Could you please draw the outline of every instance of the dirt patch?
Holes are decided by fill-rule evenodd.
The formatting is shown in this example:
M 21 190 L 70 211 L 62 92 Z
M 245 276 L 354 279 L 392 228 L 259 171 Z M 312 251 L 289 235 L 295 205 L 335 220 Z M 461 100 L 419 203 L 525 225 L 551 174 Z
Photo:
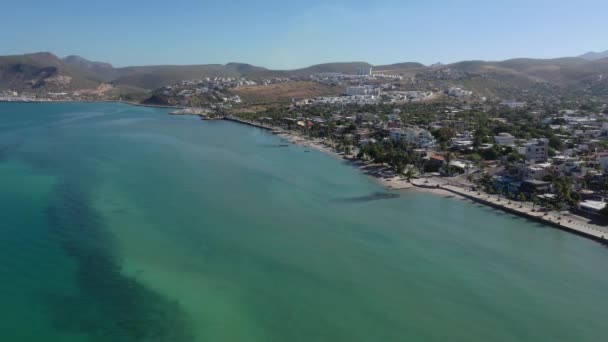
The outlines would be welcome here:
M 293 82 L 281 83 L 267 85 L 244 86 L 231 90 L 231 93 L 239 95 L 244 102 L 250 104 L 280 103 L 289 102 L 293 99 L 297 99 L 312 98 L 322 96 L 340 95 L 344 92 L 344 88 L 337 86 L 330 86 L 308 81 Z

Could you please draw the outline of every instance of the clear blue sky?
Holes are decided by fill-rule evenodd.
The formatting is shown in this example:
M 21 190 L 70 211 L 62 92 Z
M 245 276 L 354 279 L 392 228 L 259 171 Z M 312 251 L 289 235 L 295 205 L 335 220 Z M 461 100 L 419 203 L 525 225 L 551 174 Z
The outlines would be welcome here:
M 167 1 L 111 0 L 86 1 L 64 0 L 4 1 L 1 7 L 0 34 L 0 55 L 49 51 L 61 56 L 77 54 L 89 59 L 109 62 L 117 66 L 163 64 L 194 64 L 244 62 L 271 68 L 292 68 L 327 62 L 344 61 L 365 61 L 375 64 L 415 61 L 427 64 L 440 61 L 445 63 L 471 59 L 496 60 L 518 57 L 547 58 L 578 55 L 591 50 L 600 51 L 608 49 L 608 0 L 581 0 L 575 1 L 553 0 L 497 0 L 425 1 L 417 0 L 339 1 L 303 0 L 289 1 L 171 0 Z

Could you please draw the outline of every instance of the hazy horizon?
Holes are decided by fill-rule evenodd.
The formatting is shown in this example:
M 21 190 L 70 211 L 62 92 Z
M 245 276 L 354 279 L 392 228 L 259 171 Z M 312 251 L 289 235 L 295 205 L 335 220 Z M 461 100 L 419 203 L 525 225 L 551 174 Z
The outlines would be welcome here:
M 177 0 L 169 6 L 159 2 L 120 2 L 112 0 L 101 3 L 82 3 L 71 0 L 59 0 L 50 5 L 31 6 L 27 3 L 12 3 L 5 5 L 5 13 L 13 13 L 0 23 L 0 36 L 4 43 L 0 48 L 0 56 L 47 51 L 59 56 L 78 55 L 90 60 L 110 63 L 116 67 L 150 65 L 224 64 L 232 62 L 246 63 L 271 69 L 294 69 L 322 63 L 360 61 L 378 65 L 406 62 L 417 62 L 427 65 L 439 62 L 447 64 L 467 60 L 495 61 L 516 58 L 554 58 L 578 56 L 590 51 L 602 52 L 608 47 L 603 39 L 608 33 L 608 28 L 599 24 L 608 7 L 608 3 L 592 0 L 585 0 L 574 3 L 557 3 L 546 0 L 528 1 L 516 0 L 506 4 L 487 3 L 479 0 L 451 1 L 437 1 L 430 5 L 419 1 L 404 1 L 382 0 L 373 4 L 362 1 L 334 1 L 329 4 L 316 0 L 286 4 L 275 0 L 260 2 L 235 1 L 228 4 Z

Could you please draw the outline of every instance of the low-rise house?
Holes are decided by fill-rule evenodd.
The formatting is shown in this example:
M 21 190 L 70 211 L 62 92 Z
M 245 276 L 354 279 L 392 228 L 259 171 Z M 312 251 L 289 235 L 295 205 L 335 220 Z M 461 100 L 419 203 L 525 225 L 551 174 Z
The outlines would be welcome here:
M 523 172 L 523 178 L 526 179 L 542 180 L 546 176 L 551 173 L 552 168 L 552 164 L 548 163 L 541 163 L 539 164 L 525 165 Z
M 444 157 L 440 155 L 432 155 L 428 160 L 425 165 L 425 172 L 436 172 L 447 163 Z
M 363 139 L 359 141 L 359 146 L 365 146 L 371 144 L 373 144 L 377 142 L 375 139 L 371 138 L 369 139 Z
M 378 119 L 378 116 L 370 113 L 360 113 L 356 114 L 356 122 L 360 124 L 361 123 L 368 122 L 372 122 Z
M 538 180 L 524 180 L 521 185 L 521 191 L 528 194 L 539 194 L 544 193 L 550 191 L 551 185 L 549 182 Z
M 362 129 L 355 131 L 354 134 L 357 140 L 359 141 L 367 139 L 369 139 L 371 135 L 370 131 L 366 129 Z
M 602 201 L 594 200 L 584 200 L 586 201 L 581 201 L 579 204 L 579 210 L 583 212 L 595 215 L 601 215 L 601 211 L 606 207 L 606 202 Z
M 403 129 L 399 128 L 392 128 L 394 129 L 389 129 L 389 137 L 390 137 L 392 141 L 397 142 L 402 141 L 405 135 L 405 133 Z
M 447 94 L 450 96 L 461 98 L 464 97 L 468 97 L 472 95 L 473 93 L 472 91 L 468 91 L 457 87 L 452 87 L 448 89 Z
M 452 140 L 451 143 L 452 148 L 463 151 L 464 150 L 470 149 L 473 147 L 474 143 L 474 141 L 470 140 Z

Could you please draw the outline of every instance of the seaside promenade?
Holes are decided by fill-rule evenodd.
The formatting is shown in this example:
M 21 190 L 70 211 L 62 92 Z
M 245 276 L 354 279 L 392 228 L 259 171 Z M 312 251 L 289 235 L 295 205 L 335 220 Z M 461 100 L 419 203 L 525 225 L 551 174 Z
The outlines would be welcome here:
M 429 180 L 418 179 L 411 181 L 415 186 L 421 188 L 434 189 L 443 190 L 460 196 L 478 203 L 482 204 L 520 216 L 542 223 L 605 243 L 607 242 L 608 236 L 608 227 L 599 226 L 588 222 L 585 218 L 569 213 L 546 212 L 535 210 L 535 206 L 528 202 L 511 201 L 507 199 L 472 190 L 446 183 L 439 182 L 433 179 Z

